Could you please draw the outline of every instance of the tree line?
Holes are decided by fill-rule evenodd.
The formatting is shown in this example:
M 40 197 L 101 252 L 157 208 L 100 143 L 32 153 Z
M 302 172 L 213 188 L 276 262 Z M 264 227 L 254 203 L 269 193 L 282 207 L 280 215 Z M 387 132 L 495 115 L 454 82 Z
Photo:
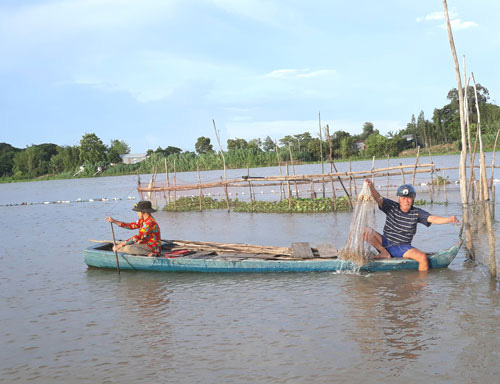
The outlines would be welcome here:
M 453 144 L 458 151 L 461 137 L 457 89 L 451 89 L 447 96 L 448 103 L 440 108 L 435 108 L 431 120 L 427 119 L 422 110 L 417 117 L 413 115 L 405 128 L 397 132 L 390 132 L 386 135 L 382 135 L 372 122 L 365 122 L 362 127 L 362 132 L 356 135 L 340 130 L 333 132 L 329 138 L 324 130 L 315 136 L 308 132 L 292 135 L 287 135 L 277 141 L 272 140 L 269 136 L 263 139 L 257 138 L 248 141 L 240 138 L 228 139 L 225 154 L 226 166 L 233 168 L 268 166 L 276 165 L 278 160 L 289 161 L 292 157 L 294 161 L 313 162 L 329 159 L 330 149 L 334 159 L 341 159 L 396 156 L 413 147 L 419 146 L 424 148 L 445 144 Z M 124 140 L 111 140 L 110 145 L 105 145 L 95 133 L 85 133 L 77 146 L 60 146 L 49 143 L 29 146 L 23 149 L 16 148 L 6 143 L 0 143 L 0 175 L 3 180 L 15 180 L 32 179 L 47 175 L 56 175 L 60 177 L 91 176 L 100 170 L 104 174 L 150 173 L 153 168 L 163 164 L 166 158 L 169 164 L 175 164 L 177 171 L 190 171 L 200 169 L 220 169 L 223 165 L 221 157 L 214 148 L 210 138 L 202 136 L 198 138 L 194 146 L 194 151 L 184 151 L 177 147 L 170 146 L 147 150 L 147 159 L 137 164 L 122 164 L 121 155 L 130 153 L 130 148 Z M 483 140 L 487 146 L 492 144 L 496 133 L 500 127 L 500 107 L 490 102 L 489 90 L 477 83 L 477 101 L 479 107 Z M 473 86 L 467 88 L 467 101 L 472 133 L 478 118 Z

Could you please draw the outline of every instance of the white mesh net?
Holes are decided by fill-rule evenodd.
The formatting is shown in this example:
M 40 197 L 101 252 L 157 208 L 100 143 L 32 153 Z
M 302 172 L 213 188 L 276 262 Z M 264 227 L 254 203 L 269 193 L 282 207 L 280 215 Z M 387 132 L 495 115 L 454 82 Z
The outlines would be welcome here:
M 368 184 L 365 182 L 362 189 L 355 206 L 353 217 L 351 223 L 347 241 L 341 252 L 342 258 L 346 260 L 353 260 L 359 267 L 366 263 L 367 263 L 374 253 L 374 248 L 365 241 L 364 236 L 366 228 L 373 225 L 375 214 L 375 210 L 376 204 L 371 194 Z

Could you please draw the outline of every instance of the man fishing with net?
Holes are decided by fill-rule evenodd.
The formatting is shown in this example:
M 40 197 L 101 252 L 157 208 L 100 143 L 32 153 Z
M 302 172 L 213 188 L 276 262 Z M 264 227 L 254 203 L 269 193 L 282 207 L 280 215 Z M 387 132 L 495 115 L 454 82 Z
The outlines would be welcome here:
M 419 208 L 414 207 L 413 204 L 416 194 L 415 190 L 412 185 L 406 184 L 400 186 L 397 191 L 398 202 L 382 197 L 376 189 L 371 180 L 367 179 L 366 182 L 370 190 L 372 196 L 377 203 L 379 207 L 386 215 L 386 221 L 382 235 L 371 228 L 367 227 L 365 231 L 365 240 L 377 249 L 381 253 L 375 257 L 380 258 L 401 257 L 416 260 L 419 264 L 418 271 L 426 271 L 429 269 L 427 257 L 424 252 L 412 246 L 411 243 L 416 231 L 417 224 L 420 223 L 428 227 L 432 224 L 458 223 L 459 222 L 456 216 L 444 217 L 433 215 Z

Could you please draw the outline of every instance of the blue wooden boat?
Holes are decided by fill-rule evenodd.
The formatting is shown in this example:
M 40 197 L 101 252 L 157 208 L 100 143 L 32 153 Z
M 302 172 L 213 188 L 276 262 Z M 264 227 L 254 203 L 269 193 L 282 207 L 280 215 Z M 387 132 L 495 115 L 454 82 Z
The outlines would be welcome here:
M 414 260 L 398 258 L 372 260 L 359 268 L 357 264 L 351 261 L 347 261 L 337 256 L 326 257 L 315 253 L 312 258 L 301 259 L 288 255 L 218 251 L 206 251 L 195 249 L 183 256 L 159 257 L 136 256 L 117 252 L 120 270 L 171 272 L 271 272 L 319 272 L 352 271 L 369 272 L 418 269 L 418 263 Z M 112 243 L 104 242 L 84 249 L 84 258 L 88 267 L 116 269 L 116 256 L 112 249 Z M 429 265 L 431 269 L 446 268 L 453 261 L 461 246 L 462 239 L 457 244 L 447 249 L 437 252 L 428 254 Z M 169 253 L 172 247 L 164 253 Z

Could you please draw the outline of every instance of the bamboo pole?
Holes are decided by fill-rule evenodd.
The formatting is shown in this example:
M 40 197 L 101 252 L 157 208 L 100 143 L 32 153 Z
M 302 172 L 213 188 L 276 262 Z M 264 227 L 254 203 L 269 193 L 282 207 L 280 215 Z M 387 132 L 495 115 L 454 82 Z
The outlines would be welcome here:
M 290 248 L 286 247 L 264 246 L 246 244 L 230 243 L 205 242 L 199 241 L 174 240 L 169 240 L 177 247 L 202 250 L 213 250 L 219 252 L 233 252 L 256 253 L 260 253 L 276 255 L 292 255 Z
M 174 184 L 174 188 L 175 186 L 174 193 L 174 210 L 176 210 L 177 195 L 176 190 L 177 192 L 177 186 L 176 169 L 176 160 L 174 157 L 174 180 L 173 178 Z
M 225 197 L 226 199 L 227 211 L 230 212 L 230 205 L 228 193 L 228 188 L 227 183 L 223 181 L 223 177 L 221 175 L 221 182 L 224 188 Z
M 279 169 L 280 173 L 280 177 L 284 176 L 282 174 L 281 164 L 279 155 L 279 151 L 278 147 L 275 142 L 275 148 L 277 159 Z M 284 200 L 283 199 L 284 192 L 284 188 L 283 183 L 280 183 L 280 201 Z
M 448 10 L 447 2 L 446 0 L 442 0 L 445 15 L 449 41 L 453 59 L 457 83 L 457 88 L 459 99 L 460 127 L 461 127 L 461 144 L 462 144 L 459 168 L 460 188 L 461 200 L 463 208 L 463 220 L 466 231 L 466 246 L 469 258 L 474 259 L 474 254 L 472 244 L 472 239 L 469 226 L 469 211 L 467 207 L 468 199 L 466 185 L 467 181 L 466 168 L 467 144 L 465 130 L 466 132 L 464 113 L 464 98 L 459 65 L 454 42 Z
M 338 171 L 334 162 L 333 157 L 333 147 L 330 134 L 329 131 L 329 127 L 328 123 L 326 127 L 328 139 L 329 144 L 330 154 L 329 153 L 330 159 L 331 167 L 334 166 L 333 167 L 338 174 Z M 351 210 L 353 209 L 353 205 L 351 197 L 345 187 L 339 176 L 338 179 L 344 191 L 347 196 L 349 204 L 351 208 Z M 332 187 L 334 199 L 334 201 L 336 200 L 335 191 L 334 193 L 335 189 L 333 186 L 333 178 L 332 181 Z M 332 174 L 333 170 L 331 169 Z
M 310 185 L 311 199 L 316 199 L 316 194 L 314 185 L 314 181 L 312 180 L 311 179 Z M 324 183 L 323 184 L 324 186 Z
M 386 184 L 386 196 L 388 196 L 389 192 L 389 176 L 387 173 Z M 387 167 L 389 167 L 389 161 L 390 157 L 388 153 L 387 158 Z
M 494 170 L 496 166 L 495 165 L 495 156 L 498 137 L 499 137 L 500 129 L 497 132 L 494 144 L 492 156 L 491 175 L 490 184 L 491 196 L 492 206 L 491 204 L 492 210 L 492 216 L 494 219 L 495 215 L 495 202 L 496 198 L 495 187 L 493 183 L 494 181 Z
M 372 161 L 371 173 L 372 177 L 372 184 L 374 181 L 374 170 L 375 156 L 373 156 Z
M 354 173 L 351 172 L 350 177 L 353 181 L 354 193 L 355 196 L 354 197 L 356 201 L 358 198 L 357 186 L 356 182 L 356 178 L 354 177 Z M 349 160 L 351 169 L 351 159 L 350 162 Z
M 486 220 L 488 232 L 489 248 L 490 252 L 489 265 L 489 269 L 491 278 L 496 280 L 497 274 L 496 260 L 495 249 L 495 236 L 492 221 L 493 223 L 493 219 L 491 211 L 490 202 L 488 201 L 483 201 L 482 203 L 484 206 L 484 211 L 486 216 Z
M 372 174 L 372 170 L 367 171 L 342 172 L 330 173 L 323 175 L 319 174 L 309 175 L 283 176 L 271 176 L 254 179 L 250 178 L 251 181 L 275 181 L 278 183 L 272 184 L 266 184 L 266 186 L 279 185 L 279 182 L 293 181 L 298 183 L 303 182 L 309 183 L 313 179 L 321 180 L 322 177 L 337 178 L 341 181 L 347 181 L 352 177 L 353 180 L 358 179 L 363 179 Z M 167 187 L 163 186 L 156 186 L 152 188 L 144 187 L 137 187 L 138 192 L 159 192 L 168 190 L 172 191 L 195 190 L 199 188 L 199 184 L 188 184 L 184 185 Z M 414 168 L 414 164 L 409 166 L 394 167 L 375 169 L 374 172 L 375 177 L 379 177 L 386 176 L 388 171 L 390 176 L 398 175 L 402 173 L 412 175 L 414 170 L 405 172 L 404 169 L 409 167 Z M 227 180 L 227 184 L 234 187 L 241 186 L 248 186 L 248 180 L 243 183 L 240 179 Z M 422 164 L 418 166 L 416 173 L 431 173 L 430 164 Z M 223 183 L 219 182 L 205 183 L 201 185 L 205 189 L 221 187 Z M 457 169 L 457 167 L 446 167 L 442 168 L 438 168 L 438 170 L 443 170 Z M 391 170 L 397 171 L 399 172 L 390 172 Z M 496 168 L 500 168 L 500 166 L 495 166 Z
M 324 173 L 324 166 L 323 147 L 323 142 L 321 125 L 321 121 L 320 112 L 318 112 L 319 129 L 320 141 L 320 149 L 321 167 L 321 171 L 323 175 Z M 325 198 L 325 186 L 324 177 L 322 180 L 322 190 L 323 198 Z
M 202 190 L 200 173 L 199 168 L 199 164 L 197 159 L 196 163 L 197 169 L 198 182 L 199 188 L 199 209 L 201 213 L 202 211 L 202 203 L 203 197 Z
M 250 176 L 249 171 L 249 167 L 247 164 L 247 169 L 248 181 L 249 179 L 248 183 L 250 196 L 251 208 L 252 213 L 254 209 L 254 203 L 252 193 L 252 185 L 250 179 L 249 181 Z
M 336 193 L 335 189 L 334 182 L 333 178 L 330 178 L 332 191 L 332 197 L 334 209 L 334 211 L 337 211 L 337 204 Z M 348 195 L 349 201 L 350 199 Z
M 289 178 L 289 173 L 288 162 L 286 162 L 286 171 L 287 181 L 288 193 L 289 209 L 291 209 L 292 202 L 291 197 L 291 188 Z
M 165 165 L 166 179 L 166 183 L 168 190 L 167 199 L 167 203 L 170 204 L 170 183 L 169 179 L 168 166 L 166 158 L 165 159 Z
M 221 145 L 219 132 L 216 127 L 215 121 L 216 120 L 212 119 L 213 124 L 215 133 L 216 134 L 216 138 L 218 142 L 219 148 L 219 152 L 223 160 L 223 164 L 224 178 L 225 182 L 227 180 L 226 169 L 225 157 Z
M 430 196 L 431 203 L 433 203 L 434 187 L 434 180 L 433 176 L 435 168 L 434 165 L 431 169 L 430 177 L 431 177 Z M 429 146 L 428 149 L 430 160 L 431 164 L 435 164 L 433 162 L 431 150 L 431 146 Z M 429 139 L 430 141 L 430 137 L 429 135 Z
M 494 144 L 492 156 L 491 172 L 490 185 L 490 189 L 493 189 L 494 176 L 495 162 L 495 156 L 497 144 L 497 142 L 500 132 L 500 128 L 497 132 Z M 494 196 L 493 191 L 492 192 L 492 196 Z
M 349 160 L 349 175 L 350 173 L 349 178 L 349 193 L 352 197 L 352 177 L 351 173 L 352 171 L 352 167 L 351 160 Z
M 294 177 L 296 176 L 295 171 L 293 159 L 292 155 L 291 146 L 289 142 L 289 146 L 290 160 L 292 166 L 292 170 Z M 297 199 L 299 197 L 299 193 L 296 181 L 294 184 L 295 185 L 296 195 Z
M 445 170 L 442 170 L 443 179 L 443 183 L 444 195 L 446 204 L 448 204 L 447 193 L 446 185 Z
M 140 200 L 144 200 L 143 196 L 143 192 L 141 191 L 140 190 L 141 186 L 141 182 L 140 178 L 139 171 L 137 171 L 137 178 L 138 176 L 137 183 L 137 187 L 140 198 Z
M 480 150 L 480 182 L 481 200 L 489 200 L 489 191 L 487 183 L 487 179 L 485 163 L 485 155 L 484 155 L 482 138 L 481 127 L 480 112 L 477 94 L 477 89 L 475 80 L 473 72 L 471 74 L 473 81 L 474 92 L 475 100 L 475 104 L 477 116 L 477 134 L 479 138 Z
M 414 166 L 414 170 L 412 180 L 412 184 L 414 187 L 415 183 L 415 177 L 416 171 L 418 164 L 420 153 L 420 146 L 418 146 L 417 149 L 417 154 L 416 161 Z

